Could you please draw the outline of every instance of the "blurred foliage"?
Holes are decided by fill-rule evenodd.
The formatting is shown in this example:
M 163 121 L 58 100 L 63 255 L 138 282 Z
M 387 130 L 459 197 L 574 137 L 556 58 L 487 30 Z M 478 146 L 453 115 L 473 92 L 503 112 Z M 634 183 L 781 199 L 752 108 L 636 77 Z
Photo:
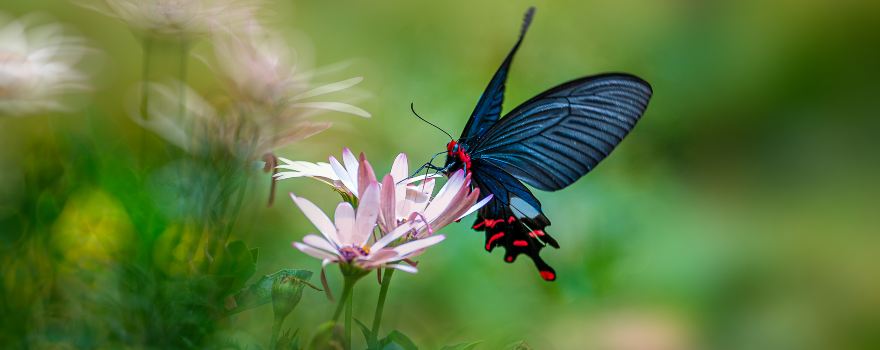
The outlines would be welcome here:
M 447 229 L 447 240 L 420 260 L 418 275 L 395 278 L 386 307 L 383 334 L 404 333 L 423 348 L 480 342 L 474 349 L 876 349 L 880 344 L 880 276 L 877 208 L 880 138 L 875 103 L 880 75 L 879 3 L 867 1 L 562 1 L 512 2 L 424 1 L 350 2 L 271 0 L 264 11 L 273 28 L 314 48 L 320 66 L 354 59 L 346 72 L 365 76 L 362 87 L 374 96 L 360 105 L 375 116 L 364 120 L 332 116 L 333 129 L 275 152 L 287 158 L 320 161 L 345 146 L 366 152 L 377 169 L 387 169 L 398 151 L 418 160 L 443 149 L 445 136 L 410 116 L 408 103 L 413 100 L 421 114 L 454 134 L 462 127 L 483 87 L 513 42 L 523 9 L 534 4 L 539 11 L 511 71 L 505 110 L 551 86 L 579 76 L 606 71 L 629 71 L 651 82 L 656 94 L 641 124 L 599 168 L 565 191 L 538 194 L 562 247 L 544 255 L 558 269 L 559 281 L 544 284 L 525 261 L 509 265 L 481 250 L 482 238 L 463 223 Z M 206 155 L 190 155 L 134 124 L 128 113 L 141 75 L 140 41 L 120 22 L 61 0 L 35 0 L 0 3 L 0 10 L 17 16 L 38 11 L 78 31 L 99 54 L 86 64 L 96 85 L 74 111 L 0 120 L 0 348 L 265 347 L 273 322 L 271 306 L 256 307 L 227 317 L 228 298 L 257 276 L 292 267 L 316 270 L 320 263 L 290 248 L 290 243 L 314 229 L 281 194 L 273 207 L 266 207 L 270 181 L 259 165 L 222 150 Z M 319 334 L 331 339 L 334 325 L 318 329 L 334 309 L 321 293 L 305 293 L 284 326 L 284 342 L 301 344 Z M 215 91 L 219 81 L 199 58 L 212 49 L 209 39 L 193 44 L 188 81 L 198 91 Z M 339 198 L 309 181 L 279 182 L 279 194 L 294 191 L 329 209 Z M 354 292 L 355 317 L 368 318 L 379 289 L 368 277 Z M 171 78 L 179 69 L 174 51 L 157 50 L 155 79 Z M 340 276 L 329 274 L 330 286 L 341 286 Z

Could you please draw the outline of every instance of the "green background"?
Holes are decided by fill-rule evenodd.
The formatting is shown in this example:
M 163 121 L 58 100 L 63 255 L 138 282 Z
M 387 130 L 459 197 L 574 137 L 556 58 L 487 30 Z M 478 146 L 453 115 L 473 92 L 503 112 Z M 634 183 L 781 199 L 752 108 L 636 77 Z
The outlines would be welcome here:
M 444 230 L 447 240 L 421 257 L 418 275 L 396 274 L 387 303 L 383 332 L 398 328 L 427 350 L 459 342 L 482 341 L 478 349 L 500 348 L 523 341 L 536 349 L 867 349 L 880 347 L 880 239 L 877 228 L 880 131 L 876 109 L 880 71 L 880 4 L 868 1 L 410 1 L 269 1 L 264 12 L 269 27 L 311 44 L 318 66 L 347 60 L 352 64 L 334 78 L 364 76 L 360 89 L 370 95 L 356 104 L 373 113 L 371 119 L 329 114 L 333 129 L 275 152 L 289 159 L 322 161 L 346 147 L 365 152 L 379 174 L 386 174 L 396 153 L 406 152 L 414 165 L 445 148 L 446 136 L 410 116 L 409 102 L 426 118 L 457 135 L 486 83 L 514 42 L 524 9 L 537 5 L 537 15 L 509 75 L 505 110 L 552 86 L 577 77 L 609 71 L 632 72 L 653 84 L 654 96 L 644 118 L 620 147 L 594 171 L 562 192 L 537 193 L 562 249 L 544 249 L 543 256 L 559 273 L 556 283 L 543 283 L 527 258 L 505 265 L 500 252 L 485 253 L 482 234 L 468 230 L 471 217 Z M 39 11 L 81 33 L 98 52 L 85 65 L 94 79 L 94 90 L 76 102 L 78 112 L 0 119 L 0 193 L 2 200 L 3 341 L 13 346 L 107 347 L 155 345 L 172 319 L 138 319 L 125 311 L 140 303 L 137 282 L 110 271 L 134 257 L 152 254 L 137 235 L 158 235 L 174 222 L 173 215 L 151 221 L 144 218 L 172 206 L 143 184 L 180 155 L 158 138 L 140 128 L 127 117 L 127 102 L 141 75 L 141 50 L 137 38 L 120 22 L 64 1 L 3 1 L 0 10 L 14 16 Z M 261 172 L 252 181 L 232 235 L 260 250 L 257 275 L 288 268 L 319 269 L 319 262 L 290 247 L 290 243 L 315 230 L 284 194 L 293 191 L 330 210 L 339 198 L 316 182 L 306 179 L 281 181 L 275 206 L 265 207 L 269 178 Z M 266 346 L 272 315 L 268 305 L 220 321 L 196 347 L 222 344 L 230 339 L 252 348 Z M 335 307 L 322 294 L 308 289 L 285 326 L 311 332 Z M 369 275 L 355 290 L 355 318 L 370 320 L 379 284 Z M 188 83 L 204 93 L 220 90 L 218 79 L 204 63 L 192 56 Z M 209 39 L 195 45 L 194 55 L 212 53 Z M 329 269 L 330 283 L 338 294 L 340 283 L 336 269 Z M 135 166 L 139 149 L 147 155 Z

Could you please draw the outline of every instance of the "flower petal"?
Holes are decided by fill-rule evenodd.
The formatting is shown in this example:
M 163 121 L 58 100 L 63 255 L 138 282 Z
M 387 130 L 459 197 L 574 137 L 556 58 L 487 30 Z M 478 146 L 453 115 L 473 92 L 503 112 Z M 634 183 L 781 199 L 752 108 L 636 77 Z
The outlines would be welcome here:
M 332 245 L 334 243 L 328 242 L 325 238 L 312 234 L 310 234 L 303 237 L 302 241 L 307 244 L 316 248 L 321 249 L 333 254 L 337 254 L 338 248 Z
M 395 209 L 396 205 L 394 178 L 389 174 L 384 177 L 381 185 L 380 208 L 380 228 L 386 233 L 392 231 L 396 225 L 396 213 Z
M 394 179 L 395 183 L 404 180 L 408 175 L 408 161 L 407 157 L 405 153 L 400 153 L 394 160 L 390 174 Z
M 293 246 L 303 252 L 313 257 L 324 260 L 328 260 L 335 261 L 339 257 L 329 253 L 306 244 L 298 242 L 292 242 Z
M 470 214 L 486 205 L 489 201 L 490 201 L 495 197 L 491 194 L 490 194 L 472 206 L 463 214 L 457 218 L 457 220 L 469 215 Z M 475 191 L 474 192 L 480 193 L 478 188 L 473 190 Z
M 372 231 L 376 224 L 379 211 L 379 191 L 378 184 L 373 183 L 368 186 L 359 202 L 357 213 L 355 220 L 355 227 L 352 233 L 350 244 L 354 244 L 358 246 L 364 246 L 371 235 Z
M 357 176 L 358 189 L 362 192 L 358 193 L 359 197 L 369 184 L 377 182 L 376 176 L 371 165 L 367 160 L 364 154 L 365 153 L 361 153 L 359 159 L 359 167 L 358 172 L 351 176 Z
M 357 159 L 348 147 L 343 149 L 342 156 L 344 165 L 347 172 L 350 176 L 355 176 L 358 172 L 359 163 Z
M 446 238 L 442 235 L 435 235 L 430 237 L 409 242 L 393 248 L 397 253 L 397 257 L 394 258 L 394 260 L 400 260 L 405 258 L 414 252 L 421 250 L 441 242 Z
M 357 183 L 354 182 L 351 176 L 335 157 L 329 157 L 330 164 L 334 171 L 348 191 L 355 195 L 359 194 L 357 193 Z
M 339 241 L 336 228 L 327 216 L 315 205 L 311 202 L 303 198 L 295 196 L 292 192 L 290 196 L 304 214 L 315 226 L 328 241 L 338 246 L 339 245 Z
M 412 229 L 413 225 L 410 223 L 404 223 L 396 228 L 392 231 L 388 233 L 373 244 L 371 247 L 372 250 L 376 250 L 381 249 L 385 247 L 392 242 L 396 240 Z
M 402 264 L 391 264 L 384 266 L 387 268 L 391 268 L 399 270 L 410 273 L 417 273 L 418 269 L 415 267 L 406 264 L 400 263 Z
M 342 202 L 338 204 L 335 213 L 334 218 L 340 242 L 343 246 L 351 244 L 351 239 L 355 226 L 355 211 L 351 204 L 347 202 Z

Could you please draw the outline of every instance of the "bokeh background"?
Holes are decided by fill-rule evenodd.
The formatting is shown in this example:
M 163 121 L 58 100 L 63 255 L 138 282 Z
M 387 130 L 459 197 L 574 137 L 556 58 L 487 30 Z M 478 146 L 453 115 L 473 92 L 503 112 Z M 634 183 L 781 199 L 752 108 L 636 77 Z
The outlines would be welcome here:
M 610 71 L 632 72 L 652 83 L 655 95 L 642 121 L 617 150 L 594 171 L 564 191 L 538 194 L 562 248 L 542 254 L 559 271 L 556 283 L 543 283 L 527 259 L 505 265 L 501 253 L 486 254 L 482 235 L 468 230 L 469 218 L 444 230 L 449 238 L 421 258 L 417 275 L 398 274 L 391 286 L 383 330 L 400 329 L 424 349 L 481 340 L 478 350 L 522 346 L 538 349 L 875 349 L 880 346 L 880 239 L 877 224 L 880 167 L 877 104 L 880 94 L 880 3 L 869 1 L 384 1 L 356 2 L 271 0 L 260 11 L 268 27 L 283 34 L 298 51 L 319 66 L 348 62 L 333 78 L 363 76 L 356 104 L 373 114 L 367 119 L 336 113 L 322 116 L 335 126 L 309 139 L 275 150 L 279 156 L 319 162 L 347 147 L 365 152 L 379 173 L 385 173 L 397 153 L 406 152 L 414 164 L 445 148 L 446 136 L 410 116 L 410 101 L 428 119 L 457 135 L 490 77 L 515 40 L 524 9 L 535 4 L 539 11 L 509 76 L 505 110 L 554 85 L 584 75 Z M 93 51 L 81 64 L 93 87 L 71 98 L 72 111 L 0 118 L 0 298 L 0 339 L 6 348 L 266 347 L 273 316 L 269 305 L 219 319 L 194 317 L 186 300 L 199 289 L 167 282 L 201 277 L 173 272 L 199 257 L 164 252 L 195 242 L 161 240 L 170 230 L 184 237 L 192 221 L 220 220 L 216 215 L 184 220 L 179 214 L 217 194 L 216 177 L 198 171 L 173 173 L 189 156 L 130 118 L 133 94 L 142 78 L 142 44 L 123 22 L 68 2 L 57 0 L 14 1 L 0 3 L 1 11 L 14 17 L 37 12 L 85 38 Z M 239 209 L 227 223 L 234 238 L 259 249 L 255 278 L 285 268 L 319 269 L 319 262 L 291 248 L 289 243 L 315 230 L 285 195 L 292 191 L 330 209 L 339 197 L 310 179 L 280 181 L 275 205 L 267 207 L 270 179 L 254 160 Z M 334 307 L 321 293 L 308 289 L 285 327 L 308 333 L 328 318 Z M 185 82 L 206 95 L 223 85 L 204 58 L 212 53 L 212 41 L 194 40 Z M 355 290 L 355 318 L 370 320 L 379 285 L 369 277 Z M 176 55 L 154 51 L 159 62 L 150 79 L 175 78 Z M 203 172 L 220 174 L 226 170 L 201 162 Z M 337 271 L 329 270 L 330 286 L 340 288 Z

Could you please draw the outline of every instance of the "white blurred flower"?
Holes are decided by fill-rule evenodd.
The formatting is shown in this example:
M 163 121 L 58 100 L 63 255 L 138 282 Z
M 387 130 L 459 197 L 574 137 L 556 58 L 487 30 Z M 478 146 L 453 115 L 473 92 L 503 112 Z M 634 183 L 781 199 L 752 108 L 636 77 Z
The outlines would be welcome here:
M 73 0 L 78 4 L 123 21 L 136 31 L 152 35 L 183 37 L 190 37 L 204 35 L 227 28 L 235 28 L 239 25 L 252 19 L 259 6 L 261 1 L 255 0 Z
M 192 89 L 177 82 L 168 84 L 147 84 L 145 88 L 149 89 L 148 116 L 143 118 L 140 111 L 133 110 L 129 113 L 138 124 L 153 131 L 169 142 L 192 154 L 206 154 L 221 147 L 231 153 L 248 158 L 256 158 L 279 147 L 307 138 L 330 127 L 330 122 L 317 122 L 305 120 L 292 121 L 276 127 L 259 123 L 261 110 L 234 105 L 229 108 L 217 108 Z
M 13 20 L 0 13 L 0 115 L 22 115 L 50 111 L 58 111 L 67 109 L 61 98 L 66 94 L 87 89 L 86 76 L 76 67 L 88 50 L 82 39 L 65 33 L 61 25 L 54 24 L 30 25 L 28 19 L 23 18 Z
M 350 203 L 342 202 L 337 206 L 333 222 L 319 208 L 309 201 L 291 194 L 291 198 L 320 232 L 322 236 L 311 234 L 304 237 L 302 242 L 293 242 L 294 247 L 313 257 L 321 259 L 324 266 L 331 263 L 349 264 L 363 270 L 370 270 L 382 267 L 393 268 L 413 273 L 417 271 L 415 267 L 401 263 L 401 260 L 407 259 L 444 240 L 444 236 L 438 235 L 393 246 L 392 244 L 413 228 L 408 225 L 403 225 L 369 245 L 379 212 L 379 189 L 377 183 L 371 183 L 365 190 L 361 198 L 356 212 Z
M 369 112 L 350 104 L 336 101 L 314 101 L 315 98 L 349 89 L 362 81 L 361 76 L 321 85 L 315 85 L 310 82 L 319 74 L 315 71 L 310 71 L 300 62 L 294 62 L 293 58 L 294 54 L 285 41 L 273 33 L 267 31 L 252 21 L 250 25 L 235 33 L 227 32 L 218 33 L 215 38 L 215 55 L 219 64 L 217 70 L 227 81 L 231 91 L 237 100 L 276 111 L 277 119 L 298 119 L 314 115 L 316 111 L 335 111 L 370 118 Z

